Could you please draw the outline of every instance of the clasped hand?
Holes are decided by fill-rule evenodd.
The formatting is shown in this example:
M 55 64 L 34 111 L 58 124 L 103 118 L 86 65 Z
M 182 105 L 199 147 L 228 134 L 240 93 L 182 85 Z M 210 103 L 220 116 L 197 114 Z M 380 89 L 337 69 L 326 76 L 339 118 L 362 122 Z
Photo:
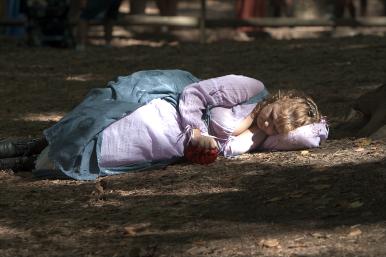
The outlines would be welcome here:
M 189 160 L 194 163 L 203 164 L 207 164 L 211 163 L 215 161 L 218 155 L 218 149 L 217 144 L 214 138 L 206 135 L 201 135 L 201 133 L 198 129 L 194 129 L 190 144 L 189 144 L 185 150 L 185 157 Z
M 210 136 L 202 135 L 200 131 L 201 130 L 195 129 L 193 131 L 193 135 L 191 139 L 191 144 L 200 147 L 198 148 L 209 149 L 218 149 L 217 144 L 214 138 Z

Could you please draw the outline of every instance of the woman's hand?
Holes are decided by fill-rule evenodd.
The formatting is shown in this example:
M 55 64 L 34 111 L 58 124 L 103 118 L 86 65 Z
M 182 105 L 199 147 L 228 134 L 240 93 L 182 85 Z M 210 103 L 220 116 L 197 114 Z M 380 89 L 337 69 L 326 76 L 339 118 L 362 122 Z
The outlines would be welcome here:
M 192 145 L 197 146 L 200 148 L 205 149 L 218 149 L 217 143 L 216 142 L 214 138 L 209 136 L 201 135 L 201 133 L 199 129 L 194 129 L 193 131 L 193 135 L 191 139 L 191 141 Z
M 216 141 L 212 137 L 208 136 L 201 135 L 201 132 L 197 129 L 193 129 L 193 135 L 191 139 L 191 143 L 186 147 L 184 154 L 186 159 L 194 163 L 201 164 L 209 164 L 213 162 L 217 159 L 218 153 L 218 147 Z

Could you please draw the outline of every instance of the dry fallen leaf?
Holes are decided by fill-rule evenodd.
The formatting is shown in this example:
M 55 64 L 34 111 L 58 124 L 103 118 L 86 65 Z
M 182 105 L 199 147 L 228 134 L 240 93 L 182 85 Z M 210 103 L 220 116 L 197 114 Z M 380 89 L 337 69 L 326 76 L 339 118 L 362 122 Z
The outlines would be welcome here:
M 90 197 L 91 197 L 93 201 L 105 200 L 105 196 L 106 182 L 103 180 L 99 180 L 101 181 L 96 181 L 94 189 L 91 193 Z
M 134 236 L 140 232 L 141 232 L 147 229 L 152 224 L 148 223 L 140 223 L 138 224 L 132 224 L 124 227 L 123 232 L 125 236 Z
M 193 246 L 193 247 L 187 250 L 187 253 L 193 256 L 202 256 L 206 253 L 208 252 L 208 248 L 201 246 Z
M 358 147 L 363 147 L 368 146 L 372 143 L 372 139 L 370 138 L 361 138 L 357 140 L 356 139 L 355 145 Z
M 306 155 L 309 155 L 311 153 L 309 152 L 310 151 L 304 150 L 299 153 L 304 156 Z
M 356 237 L 362 234 L 362 231 L 360 229 L 356 228 L 352 230 L 348 235 L 350 237 Z
M 196 240 L 198 241 L 194 241 L 193 244 L 198 246 L 202 246 L 206 244 L 206 241 L 202 240 Z
M 106 186 L 106 185 L 105 181 L 101 180 L 102 181 L 97 181 L 95 184 L 95 192 L 97 192 L 99 194 L 103 194 L 105 190 Z
M 357 152 L 362 152 L 366 149 L 362 147 L 358 147 L 360 148 L 355 148 L 354 151 Z
M 327 238 L 327 235 L 321 233 L 315 232 L 316 233 L 312 233 L 311 236 L 315 238 Z
M 362 207 L 364 204 L 363 202 L 359 201 L 355 201 L 349 204 L 349 208 L 352 208 L 353 209 Z
M 268 203 L 280 201 L 283 199 L 282 197 L 278 196 L 279 197 L 275 197 L 267 200 L 264 202 Z
M 264 239 L 260 241 L 259 245 L 263 247 L 272 248 L 280 248 L 280 245 L 278 240 L 276 239 L 268 239 L 266 240 Z

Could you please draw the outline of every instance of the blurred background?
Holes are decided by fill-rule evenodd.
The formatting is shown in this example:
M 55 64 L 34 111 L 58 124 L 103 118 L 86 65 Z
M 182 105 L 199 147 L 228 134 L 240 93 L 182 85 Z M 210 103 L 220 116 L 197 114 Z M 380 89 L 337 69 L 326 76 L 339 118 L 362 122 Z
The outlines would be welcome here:
M 80 50 L 84 49 L 86 45 L 124 46 L 162 40 L 173 41 L 193 41 L 210 42 L 222 40 L 250 41 L 259 38 L 269 37 L 279 39 L 304 38 L 326 36 L 350 36 L 360 34 L 369 34 L 384 35 L 386 23 L 384 18 L 386 11 L 386 0 L 221 0 L 103 0 L 1 0 L 0 5 L 0 33 L 2 37 L 15 38 L 32 46 L 52 46 L 76 48 Z

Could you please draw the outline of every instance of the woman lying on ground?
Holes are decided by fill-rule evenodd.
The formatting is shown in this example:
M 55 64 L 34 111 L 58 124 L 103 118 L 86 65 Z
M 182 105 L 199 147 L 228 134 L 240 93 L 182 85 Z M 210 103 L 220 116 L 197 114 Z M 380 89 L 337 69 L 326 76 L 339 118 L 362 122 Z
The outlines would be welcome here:
M 92 180 L 98 177 L 165 166 L 183 157 L 195 163 L 206 164 L 215 161 L 217 154 L 229 157 L 257 150 L 293 150 L 317 147 L 328 135 L 327 125 L 322 118 L 317 106 L 311 98 L 301 93 L 287 92 L 269 96 L 262 82 L 252 78 L 236 75 L 229 75 L 200 81 L 188 72 L 177 70 L 154 70 L 136 72 L 129 76 L 121 77 L 115 82 L 110 82 L 107 88 L 93 89 L 86 97 L 84 101 L 52 127 L 44 131 L 44 140 L 24 141 L 3 140 L 0 144 L 0 168 L 20 169 L 26 162 L 33 163 L 29 157 L 39 153 L 33 172 L 37 176 L 43 178 L 71 178 L 81 180 Z

